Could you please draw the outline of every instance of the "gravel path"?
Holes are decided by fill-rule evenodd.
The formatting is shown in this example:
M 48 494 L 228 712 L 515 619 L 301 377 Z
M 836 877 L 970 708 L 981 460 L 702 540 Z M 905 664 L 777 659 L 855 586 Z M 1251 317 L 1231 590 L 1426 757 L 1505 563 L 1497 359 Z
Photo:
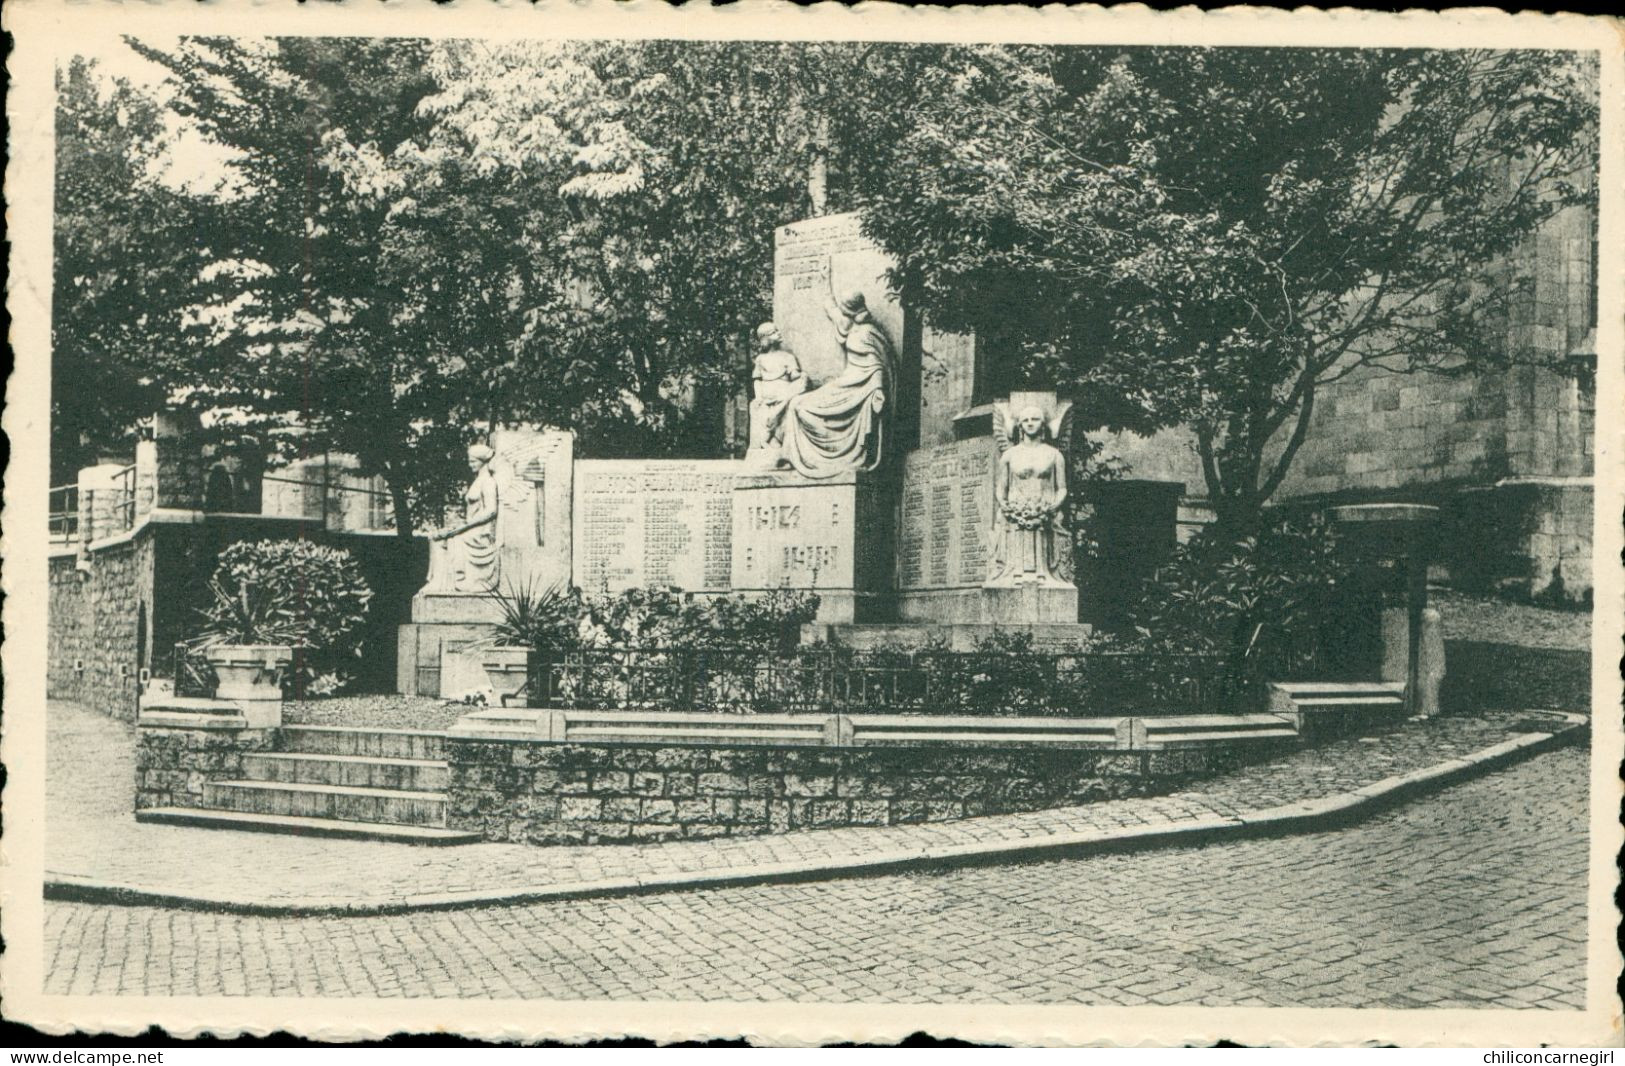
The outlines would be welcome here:
M 1431 590 L 1430 600 L 1440 611 L 1447 640 L 1464 640 L 1506 644 L 1534 648 L 1585 650 L 1591 647 L 1591 612 L 1551 609 L 1497 599 L 1472 597 L 1450 590 Z

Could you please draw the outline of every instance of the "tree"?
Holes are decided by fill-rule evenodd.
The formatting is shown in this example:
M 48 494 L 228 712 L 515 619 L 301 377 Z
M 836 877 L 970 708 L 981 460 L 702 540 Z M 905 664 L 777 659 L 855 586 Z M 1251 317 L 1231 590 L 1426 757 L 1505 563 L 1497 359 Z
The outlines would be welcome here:
M 1590 201 L 1596 144 L 1596 73 L 1571 55 L 1530 51 L 1387 52 L 1376 50 L 1001 48 L 961 48 L 919 88 L 920 111 L 891 168 L 897 180 L 868 199 L 870 228 L 901 261 L 899 278 L 918 286 L 927 311 L 941 326 L 977 330 L 985 350 L 1010 352 L 1007 378 L 1077 391 L 1094 423 L 1142 430 L 1184 423 L 1194 431 L 1210 496 L 1224 527 L 1251 532 L 1305 439 L 1318 390 L 1358 369 L 1473 373 L 1515 357 L 1504 342 L 1506 313 L 1522 289 L 1502 268 L 1507 255 L 1558 209 Z
M 750 330 L 769 312 L 773 228 L 841 198 L 864 153 L 840 140 L 842 80 L 856 76 L 844 46 L 583 42 L 494 44 L 468 41 L 187 39 L 170 49 L 134 46 L 174 76 L 169 108 L 221 154 L 220 181 L 191 197 L 194 230 L 204 235 L 177 344 L 150 357 L 144 370 L 200 408 L 233 409 L 249 421 L 301 424 L 306 447 L 351 451 L 391 485 L 402 532 L 435 515 L 458 484 L 460 440 L 507 421 L 536 421 L 575 429 L 584 454 L 716 454 L 721 440 L 695 397 L 738 387 L 746 372 Z
M 132 42 L 136 50 L 172 74 L 169 108 L 219 153 L 219 182 L 189 198 L 203 261 L 189 288 L 190 303 L 172 348 L 151 367 L 155 377 L 182 391 L 191 407 L 233 410 L 246 422 L 301 425 L 303 450 L 334 449 L 357 454 L 364 472 L 383 474 L 394 497 L 398 532 L 409 536 L 415 521 L 437 514 L 458 463 L 470 367 L 427 344 L 391 283 L 380 235 L 390 205 L 355 197 L 336 161 L 347 153 L 390 151 L 423 129 L 416 107 L 432 85 L 420 69 L 426 45 L 412 40 L 291 38 L 278 41 L 192 38 L 166 50 Z
M 584 449 L 599 454 L 716 453 L 720 436 L 692 398 L 736 389 L 744 380 L 751 331 L 770 311 L 774 228 L 789 221 L 852 202 L 858 167 L 871 158 L 878 124 L 847 121 L 853 107 L 863 102 L 861 60 L 874 46 L 650 41 L 555 44 L 452 42 L 437 47 L 430 64 L 441 90 L 423 105 L 437 123 L 424 151 L 388 161 L 399 177 L 401 207 L 393 221 L 404 243 L 426 250 L 442 243 L 449 185 L 465 190 L 476 219 L 512 219 L 488 230 L 481 251 L 522 265 L 506 306 L 508 358 L 501 364 L 500 417 L 530 417 L 576 427 Z M 443 294 L 448 270 L 431 271 Z
M 91 61 L 76 57 L 57 73 L 57 88 L 52 321 L 51 462 L 53 484 L 67 481 L 102 452 L 127 447 L 138 420 L 154 411 L 163 400 L 162 390 L 148 372 L 149 363 L 168 342 L 187 274 L 196 267 L 184 200 L 160 182 L 155 169 L 167 143 L 158 107 L 124 82 L 103 78 Z

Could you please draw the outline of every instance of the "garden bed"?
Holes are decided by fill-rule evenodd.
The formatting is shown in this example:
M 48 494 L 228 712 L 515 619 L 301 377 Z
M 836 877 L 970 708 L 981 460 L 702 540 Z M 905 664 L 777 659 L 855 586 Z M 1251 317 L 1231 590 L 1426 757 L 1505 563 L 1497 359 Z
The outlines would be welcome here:
M 283 706 L 283 722 L 289 725 L 341 726 L 362 729 L 397 729 L 442 731 L 450 728 L 469 707 L 430 697 L 378 694 L 332 697 L 300 701 L 286 701 Z

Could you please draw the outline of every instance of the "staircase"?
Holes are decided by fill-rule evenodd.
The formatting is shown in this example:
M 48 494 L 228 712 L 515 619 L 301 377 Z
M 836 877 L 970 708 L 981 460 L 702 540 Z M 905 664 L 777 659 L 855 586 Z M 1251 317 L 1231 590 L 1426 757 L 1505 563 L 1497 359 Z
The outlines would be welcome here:
M 1281 682 L 1270 685 L 1272 713 L 1288 718 L 1294 723 L 1299 733 L 1307 737 L 1352 734 L 1374 725 L 1397 722 L 1406 717 L 1405 686 L 1404 682 Z
M 481 839 L 479 833 L 447 829 L 447 790 L 449 775 L 442 733 L 310 726 L 285 726 L 277 732 L 277 750 L 242 756 L 242 778 L 206 782 L 199 808 L 164 807 L 139 810 L 135 816 L 140 822 L 432 845 L 472 843 Z

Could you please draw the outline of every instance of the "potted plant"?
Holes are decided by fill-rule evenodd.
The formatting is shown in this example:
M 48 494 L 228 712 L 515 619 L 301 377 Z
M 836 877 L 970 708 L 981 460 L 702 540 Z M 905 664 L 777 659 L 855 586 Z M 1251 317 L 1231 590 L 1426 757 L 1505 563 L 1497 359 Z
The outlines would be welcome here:
M 482 663 L 497 701 L 504 704 L 524 691 L 529 680 L 532 658 L 544 660 L 574 644 L 581 607 L 575 591 L 557 584 L 542 590 L 528 583 L 521 586 L 509 585 L 488 594 L 502 612 L 492 640 L 483 650 Z
M 215 673 L 217 699 L 266 701 L 280 700 L 282 674 L 293 658 L 295 646 L 302 642 L 298 620 L 263 582 L 233 582 L 217 573 L 207 585 L 213 601 L 204 610 L 206 621 L 203 631 L 190 644 L 203 655 Z
M 332 665 L 359 652 L 358 632 L 372 594 L 347 552 L 302 541 L 237 542 L 221 553 L 219 564 L 208 585 L 211 601 L 201 610 L 205 625 L 189 645 L 206 659 L 216 674 L 216 698 L 267 703 L 281 700 L 284 677 L 298 652 L 306 670 Z

